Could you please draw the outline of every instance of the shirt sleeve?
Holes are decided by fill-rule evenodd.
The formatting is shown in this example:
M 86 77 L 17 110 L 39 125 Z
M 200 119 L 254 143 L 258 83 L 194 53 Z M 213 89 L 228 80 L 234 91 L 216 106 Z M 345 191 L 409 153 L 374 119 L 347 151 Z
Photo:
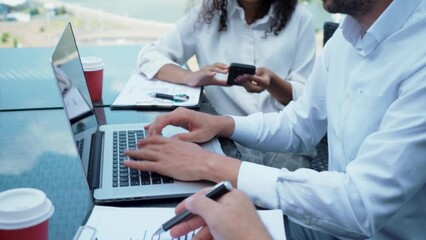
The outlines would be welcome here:
M 184 65 L 189 58 L 193 56 L 195 52 L 197 35 L 196 27 L 196 23 L 199 10 L 199 6 L 194 8 L 181 19 L 176 24 L 172 29 L 156 41 L 152 43 L 145 45 L 141 50 L 138 57 L 137 65 L 139 72 L 144 74 L 150 79 L 154 77 L 161 67 L 167 64 L 173 64 L 179 66 Z
M 247 193 L 251 199 L 257 206 L 270 209 L 277 209 L 279 201 L 277 189 L 276 188 L 278 187 L 276 183 L 280 169 L 269 167 L 249 162 L 242 162 L 239 173 L 237 187 L 241 190 Z

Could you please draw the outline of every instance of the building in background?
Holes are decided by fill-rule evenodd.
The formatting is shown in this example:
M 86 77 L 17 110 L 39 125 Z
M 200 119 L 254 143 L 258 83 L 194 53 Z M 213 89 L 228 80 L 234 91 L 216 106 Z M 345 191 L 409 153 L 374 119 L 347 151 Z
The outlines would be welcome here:
M 30 16 L 28 12 L 26 12 L 26 9 L 28 9 L 28 1 L 26 0 L 0 0 L 0 21 L 20 21 L 27 22 L 30 20 Z

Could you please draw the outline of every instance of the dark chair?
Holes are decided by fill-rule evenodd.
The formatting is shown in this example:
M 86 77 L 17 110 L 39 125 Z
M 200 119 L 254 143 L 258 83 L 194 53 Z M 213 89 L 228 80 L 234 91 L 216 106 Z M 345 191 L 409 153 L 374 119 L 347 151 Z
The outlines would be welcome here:
M 340 23 L 330 22 L 325 22 L 323 28 L 323 45 L 331 38 L 337 28 L 338 28 L 339 24 Z
M 315 157 L 311 162 L 311 168 L 317 171 L 323 171 L 328 169 L 328 148 L 327 135 L 325 135 L 316 146 L 316 153 Z M 323 45 L 331 38 L 337 28 L 338 28 L 339 24 L 334 22 L 325 22 L 323 28 Z

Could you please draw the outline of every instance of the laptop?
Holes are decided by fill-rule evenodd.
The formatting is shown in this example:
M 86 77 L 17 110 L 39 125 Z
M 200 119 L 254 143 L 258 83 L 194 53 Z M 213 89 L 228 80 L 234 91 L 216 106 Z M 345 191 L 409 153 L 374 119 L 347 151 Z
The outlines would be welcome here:
M 158 199 L 184 197 L 213 184 L 207 181 L 187 182 L 180 181 L 151 172 L 143 172 L 125 167 L 121 162 L 128 158 L 121 153 L 126 149 L 136 149 L 136 143 L 145 137 L 144 126 L 149 123 L 117 125 L 101 125 L 95 113 L 86 83 L 80 57 L 71 24 L 68 23 L 51 57 L 52 70 L 57 81 L 58 90 L 62 99 L 64 108 L 69 124 L 71 134 L 74 138 L 76 151 L 81 159 L 83 169 L 85 173 L 96 203 L 152 199 Z M 203 148 L 213 152 L 223 154 L 218 140 L 202 144 Z M 162 136 L 169 137 L 186 130 L 178 127 L 168 126 L 162 132 Z

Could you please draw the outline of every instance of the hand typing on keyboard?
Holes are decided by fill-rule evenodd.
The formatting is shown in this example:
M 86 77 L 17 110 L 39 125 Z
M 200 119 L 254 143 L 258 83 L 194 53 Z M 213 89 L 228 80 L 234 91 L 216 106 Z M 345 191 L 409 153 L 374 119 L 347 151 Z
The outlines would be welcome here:
M 130 169 L 122 163 L 126 160 L 135 160 L 124 154 L 125 149 L 137 150 L 137 142 L 145 138 L 145 134 L 143 130 L 136 130 L 134 131 L 117 131 L 113 133 L 113 162 L 112 173 L 113 181 L 112 183 L 113 187 L 123 187 L 143 185 L 158 184 L 162 184 L 173 183 L 173 179 L 169 177 L 162 176 L 158 173 L 147 171 L 140 171 L 136 169 Z

